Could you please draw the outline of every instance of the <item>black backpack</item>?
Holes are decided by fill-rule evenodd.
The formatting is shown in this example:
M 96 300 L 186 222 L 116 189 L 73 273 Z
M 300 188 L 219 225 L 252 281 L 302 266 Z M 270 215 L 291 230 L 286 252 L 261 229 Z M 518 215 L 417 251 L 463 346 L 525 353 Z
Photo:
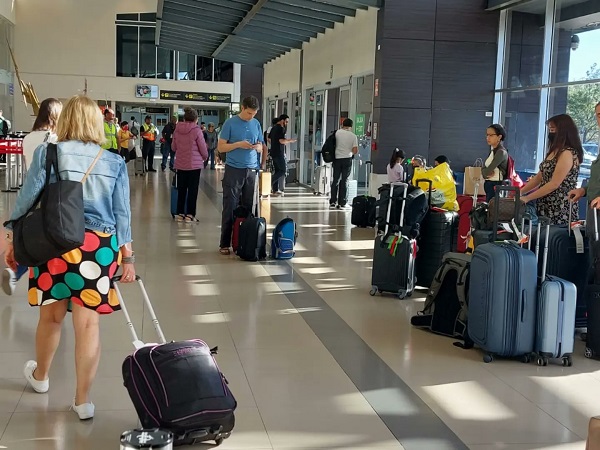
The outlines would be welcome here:
M 336 130 L 330 134 L 330 135 L 326 140 L 322 147 L 321 152 L 324 163 L 331 163 L 335 160 L 336 142 Z
M 460 345 L 470 349 L 470 341 L 467 330 L 468 308 L 468 295 L 471 255 L 459 253 L 446 253 L 440 266 L 437 271 L 426 298 L 424 309 L 416 315 L 411 318 L 411 325 L 426 329 L 434 333 L 464 340 L 466 344 Z

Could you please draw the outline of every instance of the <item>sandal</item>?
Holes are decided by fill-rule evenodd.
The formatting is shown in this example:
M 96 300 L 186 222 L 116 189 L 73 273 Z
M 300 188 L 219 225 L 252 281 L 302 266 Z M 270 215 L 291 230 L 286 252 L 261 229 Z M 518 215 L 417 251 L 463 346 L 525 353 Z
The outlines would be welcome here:
M 188 222 L 192 222 L 196 223 L 199 222 L 199 218 L 198 220 L 195 216 L 187 215 L 185 217 L 185 221 Z
M 220 247 L 219 252 L 221 255 L 226 255 L 226 256 L 231 254 L 230 249 L 228 248 L 221 248 Z
M 186 217 L 186 216 L 182 214 L 178 214 L 180 215 L 177 215 L 175 219 L 177 222 L 181 222 L 185 221 Z

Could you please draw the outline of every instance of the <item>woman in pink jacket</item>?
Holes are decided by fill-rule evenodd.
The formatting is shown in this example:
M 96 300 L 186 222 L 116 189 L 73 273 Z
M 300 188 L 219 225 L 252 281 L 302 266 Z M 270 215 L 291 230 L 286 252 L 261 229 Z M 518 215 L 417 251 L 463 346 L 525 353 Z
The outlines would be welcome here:
M 197 125 L 198 117 L 197 111 L 187 106 L 184 110 L 184 122 L 178 124 L 173 135 L 172 149 L 175 153 L 176 184 L 178 193 L 177 204 L 177 221 L 196 222 L 200 221 L 196 218 L 196 206 L 199 188 L 201 170 L 204 166 L 204 162 L 208 157 L 207 146 L 201 128 Z

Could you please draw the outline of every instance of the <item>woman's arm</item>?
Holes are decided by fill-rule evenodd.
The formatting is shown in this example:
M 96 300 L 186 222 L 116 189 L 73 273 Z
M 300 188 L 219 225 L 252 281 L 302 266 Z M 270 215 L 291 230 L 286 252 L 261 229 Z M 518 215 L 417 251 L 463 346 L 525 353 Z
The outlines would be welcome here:
M 489 166 L 484 166 L 481 171 L 484 178 L 487 178 L 491 176 L 496 168 L 503 162 L 507 159 L 508 155 L 507 151 L 503 149 L 498 149 L 495 154 L 494 157 Z
M 541 183 L 542 181 L 542 177 L 541 173 L 538 172 L 535 176 L 531 177 L 531 178 L 521 189 L 521 193 L 520 191 L 521 196 L 525 195 L 530 192 L 537 188 Z
M 34 152 L 30 167 L 28 169 L 23 185 L 18 194 L 15 205 L 9 220 L 16 220 L 23 216 L 31 207 L 38 198 L 44 187 L 46 176 L 45 164 L 46 160 L 46 150 L 47 144 L 41 144 Z M 12 224 L 7 224 L 6 229 L 12 229 Z
M 129 179 L 124 161 L 121 165 L 112 197 L 113 212 L 116 220 L 117 242 L 118 247 L 122 248 L 127 245 L 127 246 L 122 256 L 129 256 L 131 252 L 130 244 L 132 240 L 131 231 L 131 218 L 130 195 Z M 129 247 L 129 252 L 126 251 Z
M 521 197 L 525 202 L 543 197 L 551 193 L 560 187 L 560 186 L 573 166 L 573 154 L 567 150 L 562 153 L 559 158 L 552 176 L 551 180 L 539 189 L 524 197 Z

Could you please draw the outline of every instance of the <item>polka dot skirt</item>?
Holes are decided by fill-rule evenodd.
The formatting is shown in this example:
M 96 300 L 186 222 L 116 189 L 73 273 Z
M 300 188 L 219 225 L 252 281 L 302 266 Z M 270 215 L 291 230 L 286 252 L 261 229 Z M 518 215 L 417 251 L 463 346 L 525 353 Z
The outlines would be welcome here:
M 38 267 L 30 268 L 30 273 L 28 299 L 31 306 L 43 306 L 57 301 L 68 300 L 73 304 L 92 309 L 101 314 L 109 314 L 120 309 L 118 299 L 112 286 L 111 279 L 115 274 L 121 262 L 121 255 L 118 248 L 116 236 L 98 232 L 86 231 L 84 244 L 80 247 L 69 252 Z

